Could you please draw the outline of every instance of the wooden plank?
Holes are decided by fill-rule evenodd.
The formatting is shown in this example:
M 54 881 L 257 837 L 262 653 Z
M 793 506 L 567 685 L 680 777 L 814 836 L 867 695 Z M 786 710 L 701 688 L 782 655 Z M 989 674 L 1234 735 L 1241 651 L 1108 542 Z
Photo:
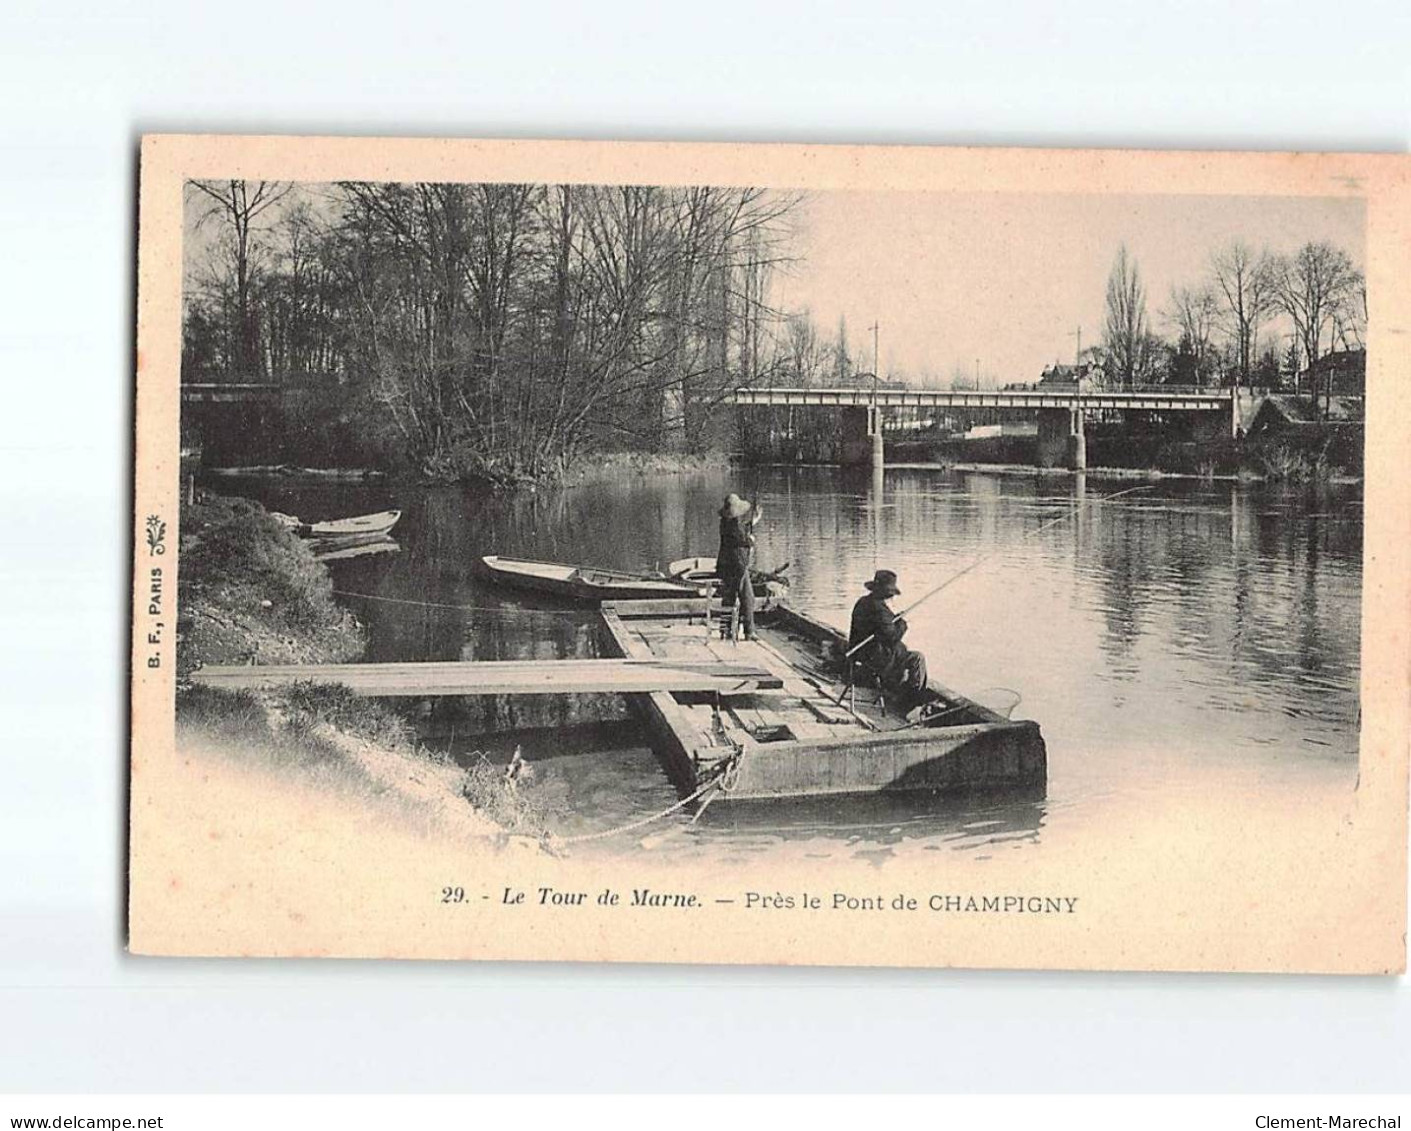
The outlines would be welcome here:
M 779 687 L 782 681 L 767 669 L 752 665 L 689 661 L 669 661 L 653 658 L 614 659 L 244 666 L 206 667 L 192 674 L 195 682 L 226 689 L 259 689 L 306 681 L 340 684 L 363 696 L 409 696 L 604 693 L 636 693 L 656 691 L 734 691 L 757 687 Z
M 603 613 L 612 613 L 622 620 L 645 618 L 688 617 L 704 618 L 706 611 L 707 599 L 694 599 L 633 600 L 629 601 L 604 601 L 600 606 Z M 721 606 L 716 602 L 714 606 L 717 611 Z
M 695 729 L 685 711 L 668 692 L 651 692 L 626 696 L 628 703 L 646 726 L 653 738 L 653 748 L 681 797 L 687 797 L 698 788 L 699 781 L 694 750 L 690 742 Z M 613 609 L 605 604 L 601 612 L 607 638 L 606 647 L 624 657 L 638 655 L 646 648 L 641 641 L 634 638 Z

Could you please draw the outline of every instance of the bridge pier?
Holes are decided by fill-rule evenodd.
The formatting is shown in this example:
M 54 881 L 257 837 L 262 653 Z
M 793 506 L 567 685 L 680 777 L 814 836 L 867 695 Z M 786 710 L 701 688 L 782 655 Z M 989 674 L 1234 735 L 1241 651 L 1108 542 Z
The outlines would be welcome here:
M 845 466 L 869 466 L 876 471 L 884 468 L 884 446 L 878 410 L 870 406 L 847 406 L 841 408 L 841 463 Z
M 1038 410 L 1038 432 L 1036 446 L 1036 465 L 1043 468 L 1062 466 L 1078 472 L 1086 468 L 1086 447 L 1082 416 L 1078 411 L 1066 408 L 1042 408 Z

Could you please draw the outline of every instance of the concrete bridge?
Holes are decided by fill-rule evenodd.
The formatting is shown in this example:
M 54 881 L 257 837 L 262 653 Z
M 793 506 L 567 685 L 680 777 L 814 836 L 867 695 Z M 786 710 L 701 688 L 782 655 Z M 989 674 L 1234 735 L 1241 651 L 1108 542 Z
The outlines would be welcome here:
M 841 415 L 843 464 L 884 465 L 882 418 L 886 410 L 965 409 L 1000 409 L 1037 417 L 1036 463 L 1041 466 L 1085 467 L 1087 450 L 1082 420 L 1094 412 L 1195 413 L 1195 436 L 1208 439 L 1233 435 L 1251 406 L 1251 397 L 1229 388 L 1153 386 L 1113 390 L 1078 390 L 1076 386 L 1037 385 L 996 390 L 937 390 L 902 388 L 740 388 L 723 396 L 722 403 L 742 408 L 776 406 L 835 408 Z M 273 406 L 281 402 L 288 389 L 283 383 L 233 382 L 181 384 L 182 404 L 194 408 L 236 404 Z
M 1235 390 L 1169 386 L 1158 386 L 1113 390 L 1079 390 L 1075 387 L 1034 386 L 999 390 L 954 390 L 839 388 L 741 388 L 725 396 L 724 403 L 740 406 L 802 406 L 835 408 L 842 414 L 842 463 L 882 465 L 884 461 L 881 419 L 886 409 L 1001 409 L 1036 414 L 1038 421 L 1037 463 L 1041 466 L 1065 465 L 1077 469 L 1087 466 L 1083 419 L 1089 412 L 1197 413 L 1196 433 L 1211 438 L 1234 435 L 1240 420 L 1240 399 Z

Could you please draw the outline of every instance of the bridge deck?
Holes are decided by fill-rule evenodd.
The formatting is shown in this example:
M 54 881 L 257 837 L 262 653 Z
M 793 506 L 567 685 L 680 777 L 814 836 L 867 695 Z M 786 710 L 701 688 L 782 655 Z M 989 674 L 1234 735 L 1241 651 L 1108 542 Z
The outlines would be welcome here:
M 725 403 L 736 405 L 774 405 L 901 408 L 908 407 L 1008 408 L 1017 409 L 1073 409 L 1080 404 L 1085 409 L 1153 411 L 1230 411 L 1234 392 L 1229 389 L 1158 388 L 1130 390 L 1084 390 L 1080 397 L 1076 389 L 947 390 L 840 388 L 760 388 L 736 390 L 725 397 Z

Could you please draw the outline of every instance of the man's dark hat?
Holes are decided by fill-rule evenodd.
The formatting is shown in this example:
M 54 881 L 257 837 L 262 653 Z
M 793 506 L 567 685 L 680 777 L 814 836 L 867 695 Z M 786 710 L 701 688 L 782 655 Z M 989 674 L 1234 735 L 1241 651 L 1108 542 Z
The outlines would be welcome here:
M 882 597 L 890 597 L 899 595 L 900 591 L 897 586 L 897 574 L 891 570 L 879 569 L 872 580 L 864 582 L 865 587 Z

